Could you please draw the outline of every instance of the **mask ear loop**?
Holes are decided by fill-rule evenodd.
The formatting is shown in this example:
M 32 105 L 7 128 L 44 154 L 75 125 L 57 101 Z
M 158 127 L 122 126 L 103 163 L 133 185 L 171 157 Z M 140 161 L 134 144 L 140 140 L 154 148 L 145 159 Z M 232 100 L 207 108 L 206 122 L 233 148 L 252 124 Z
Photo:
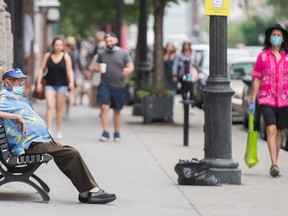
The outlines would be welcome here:
M 9 80 L 8 78 L 7 81 L 9 85 L 9 86 L 4 85 L 7 87 L 12 91 L 13 90 L 13 86 Z

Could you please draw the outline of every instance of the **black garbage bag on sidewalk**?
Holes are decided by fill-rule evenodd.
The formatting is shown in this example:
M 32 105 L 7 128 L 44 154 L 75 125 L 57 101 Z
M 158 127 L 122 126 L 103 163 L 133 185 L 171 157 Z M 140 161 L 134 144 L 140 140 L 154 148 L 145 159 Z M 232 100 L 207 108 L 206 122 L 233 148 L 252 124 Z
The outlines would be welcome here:
M 214 175 L 207 165 L 205 159 L 199 161 L 198 159 L 194 158 L 191 160 L 183 160 L 179 159 L 179 163 L 177 163 L 174 169 L 178 176 L 177 182 L 181 185 L 210 185 L 208 186 L 218 185 L 216 176 Z

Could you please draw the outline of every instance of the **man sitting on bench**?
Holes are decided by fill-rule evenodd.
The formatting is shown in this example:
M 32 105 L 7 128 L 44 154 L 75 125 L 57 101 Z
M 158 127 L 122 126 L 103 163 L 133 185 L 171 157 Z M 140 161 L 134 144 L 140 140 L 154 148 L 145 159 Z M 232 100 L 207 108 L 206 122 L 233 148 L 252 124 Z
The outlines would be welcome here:
M 100 189 L 86 165 L 77 149 L 76 149 L 71 146 L 64 146 L 54 141 L 48 132 L 45 122 L 34 110 L 28 100 L 22 96 L 24 83 L 27 76 L 22 73 L 21 69 L 16 68 L 8 71 L 2 76 L 3 85 L 0 91 L 0 116 L 3 120 L 4 127 L 6 131 L 9 148 L 12 154 L 16 155 L 27 154 L 35 154 L 48 153 L 53 156 L 55 162 L 61 171 L 68 177 L 79 192 L 78 200 L 83 203 L 100 204 L 104 204 L 114 201 L 116 198 L 115 194 L 110 194 L 101 189 Z

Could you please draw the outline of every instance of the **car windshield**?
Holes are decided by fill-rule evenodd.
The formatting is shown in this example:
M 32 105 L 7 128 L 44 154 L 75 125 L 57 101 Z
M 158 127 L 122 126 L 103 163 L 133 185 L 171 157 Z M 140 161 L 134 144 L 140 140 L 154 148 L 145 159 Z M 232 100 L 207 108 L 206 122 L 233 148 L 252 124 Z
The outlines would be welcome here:
M 201 67 L 206 68 L 208 69 L 209 67 L 209 50 L 194 50 L 195 64 Z
M 231 81 L 232 80 L 237 80 L 241 79 L 246 76 L 250 76 L 252 71 L 254 67 L 254 63 L 238 63 L 236 64 L 232 64 L 229 73 Z

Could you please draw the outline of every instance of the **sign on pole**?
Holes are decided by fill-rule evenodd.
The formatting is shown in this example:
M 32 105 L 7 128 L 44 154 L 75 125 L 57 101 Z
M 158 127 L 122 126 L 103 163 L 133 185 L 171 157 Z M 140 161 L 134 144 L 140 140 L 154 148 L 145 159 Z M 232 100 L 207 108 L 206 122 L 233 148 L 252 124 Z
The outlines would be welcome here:
M 229 16 L 230 14 L 230 4 L 231 0 L 205 0 L 205 15 L 216 16 Z
M 37 0 L 35 3 L 36 6 L 41 7 L 56 7 L 60 6 L 60 4 L 59 0 Z

